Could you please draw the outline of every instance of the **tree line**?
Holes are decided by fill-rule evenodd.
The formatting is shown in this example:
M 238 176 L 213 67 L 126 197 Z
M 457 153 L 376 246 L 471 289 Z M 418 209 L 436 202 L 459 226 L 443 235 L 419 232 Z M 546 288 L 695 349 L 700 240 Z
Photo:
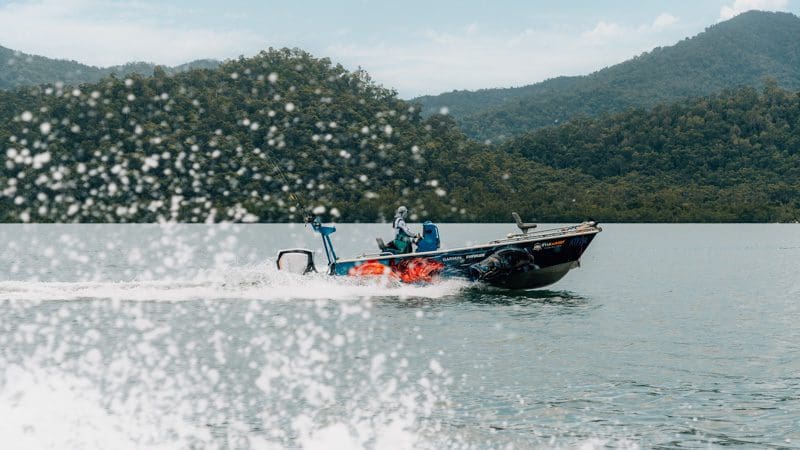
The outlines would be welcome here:
M 6 159 L 0 170 L 0 220 L 7 222 L 257 222 L 297 221 L 313 210 L 337 221 L 388 221 L 399 203 L 410 207 L 413 220 L 508 222 L 511 210 L 538 221 L 574 221 L 592 218 L 603 221 L 790 221 L 799 218 L 797 162 L 798 95 L 771 84 L 762 90 L 742 89 L 647 110 L 633 109 L 600 118 L 575 118 L 562 125 L 545 128 L 497 146 L 468 139 L 450 115 L 423 116 L 420 105 L 399 99 L 395 91 L 379 86 L 365 71 L 352 71 L 297 49 L 271 49 L 251 58 L 239 58 L 212 69 L 198 69 L 172 75 L 156 67 L 152 76 L 107 76 L 98 82 L 76 86 L 46 85 L 0 92 L 0 140 Z

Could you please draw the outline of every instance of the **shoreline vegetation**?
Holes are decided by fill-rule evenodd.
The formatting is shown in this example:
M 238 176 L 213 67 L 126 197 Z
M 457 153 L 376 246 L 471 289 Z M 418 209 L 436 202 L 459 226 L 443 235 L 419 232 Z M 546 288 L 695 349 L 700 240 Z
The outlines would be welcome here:
M 430 219 L 440 223 L 508 223 L 513 210 L 529 221 L 563 223 L 593 219 L 606 223 L 794 223 L 800 219 L 800 92 L 782 88 L 776 80 L 766 78 L 760 87 L 741 87 L 649 107 L 634 107 L 590 117 L 579 116 L 493 144 L 467 138 L 455 117 L 441 114 L 424 115 L 420 104 L 399 99 L 396 92 L 376 84 L 363 69 L 351 72 L 325 58 L 316 58 L 300 49 L 265 50 L 254 57 L 225 61 L 218 66 L 169 74 L 157 66 L 151 76 L 112 74 L 95 83 L 68 86 L 58 83 L 0 91 L 0 149 L 6 156 L 0 171 L 0 222 L 72 223 L 236 222 L 295 223 L 312 210 L 336 222 L 389 222 L 397 205 L 405 203 L 416 216 L 410 220 Z

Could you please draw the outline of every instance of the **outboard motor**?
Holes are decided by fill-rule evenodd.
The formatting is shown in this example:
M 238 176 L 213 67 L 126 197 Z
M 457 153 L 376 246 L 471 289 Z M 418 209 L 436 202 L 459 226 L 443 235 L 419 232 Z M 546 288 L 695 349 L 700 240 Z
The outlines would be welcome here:
M 278 269 L 284 271 L 302 275 L 312 272 L 316 272 L 316 270 L 313 259 L 313 252 L 307 249 L 285 249 L 287 250 L 282 250 L 278 253 L 277 264 Z
M 422 239 L 417 244 L 416 252 L 425 252 L 438 250 L 440 246 L 440 240 L 438 228 L 435 224 L 430 221 L 425 221 L 423 225 Z

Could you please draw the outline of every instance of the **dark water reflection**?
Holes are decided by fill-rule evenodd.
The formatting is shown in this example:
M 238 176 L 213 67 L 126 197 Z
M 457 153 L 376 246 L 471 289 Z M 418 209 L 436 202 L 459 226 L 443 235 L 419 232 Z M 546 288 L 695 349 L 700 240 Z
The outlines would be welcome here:
M 544 305 L 561 306 L 565 308 L 576 308 L 589 306 L 590 302 L 589 299 L 577 293 L 569 291 L 536 290 L 520 291 L 513 291 L 493 290 L 489 291 L 475 288 L 464 291 L 460 301 L 464 300 L 476 304 L 499 305 L 514 305 L 522 307 L 529 306 Z
M 539 307 L 554 306 L 560 306 L 566 308 L 579 308 L 589 306 L 590 300 L 574 292 L 566 291 L 536 290 L 526 290 L 512 291 L 479 286 L 481 287 L 467 287 L 452 295 L 441 298 L 410 297 L 398 298 L 387 298 L 378 300 L 382 304 L 390 304 L 400 308 L 416 308 L 420 307 L 441 308 L 449 307 L 457 304 L 478 307 L 484 306 L 493 307 L 516 307 L 521 311 L 530 307 L 530 312 L 534 313 Z

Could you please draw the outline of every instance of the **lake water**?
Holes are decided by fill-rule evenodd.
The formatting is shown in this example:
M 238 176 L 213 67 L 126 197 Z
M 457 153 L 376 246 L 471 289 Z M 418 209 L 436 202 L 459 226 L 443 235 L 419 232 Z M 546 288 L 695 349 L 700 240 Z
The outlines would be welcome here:
M 800 448 L 800 225 L 606 225 L 582 258 L 582 266 L 548 289 L 524 292 L 490 290 L 455 281 L 429 286 L 400 286 L 383 282 L 361 283 L 318 275 L 303 278 L 275 271 L 273 258 L 280 247 L 319 247 L 311 231 L 300 226 L 274 225 L 203 226 L 199 225 L 5 225 L 0 227 L 0 442 L 9 448 L 582 448 Z M 390 237 L 390 225 L 341 225 L 334 239 L 340 256 L 373 250 L 375 236 Z M 474 243 L 506 235 L 512 225 L 441 225 L 444 246 Z

